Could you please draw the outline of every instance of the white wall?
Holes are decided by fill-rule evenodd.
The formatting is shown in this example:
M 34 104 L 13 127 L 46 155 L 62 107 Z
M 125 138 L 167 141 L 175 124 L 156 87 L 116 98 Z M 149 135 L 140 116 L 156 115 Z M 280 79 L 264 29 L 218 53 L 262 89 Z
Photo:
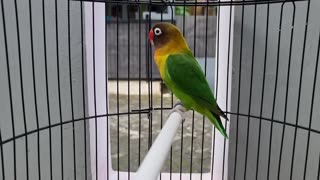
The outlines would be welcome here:
M 15 135 L 25 134 L 22 107 L 22 102 L 20 85 L 19 60 L 21 60 L 25 113 L 25 119 L 28 133 L 36 129 L 36 121 L 32 69 L 34 68 L 35 76 L 38 117 L 40 127 L 48 126 L 48 115 L 52 124 L 57 124 L 61 120 L 64 122 L 72 119 L 69 71 L 67 0 L 58 0 L 58 37 L 56 37 L 55 14 L 55 1 L 51 0 L 45 0 L 45 11 L 46 45 L 44 45 L 42 6 L 42 0 L 31 0 L 32 8 L 32 17 L 34 60 L 34 67 L 32 63 L 30 33 L 29 8 L 29 1 L 23 1 L 17 0 L 20 39 L 21 59 L 19 59 L 18 52 L 16 19 L 14 5 L 14 1 L 10 0 L 3 0 L 4 8 L 6 31 L 5 35 L 3 31 L 3 20 L 2 11 L 0 7 L 0 128 L 3 141 L 12 137 L 12 125 L 11 120 L 14 119 Z M 71 123 L 66 124 L 60 129 L 60 125 L 51 129 L 52 150 L 52 179 L 62 179 L 61 174 L 61 129 L 63 133 L 62 143 L 63 145 L 63 162 L 64 179 L 74 179 L 74 172 L 73 163 L 75 154 L 76 160 L 76 167 L 75 171 L 77 179 L 84 179 L 85 174 L 84 121 L 79 121 L 74 124 L 74 130 Z M 74 119 L 82 118 L 84 112 L 83 105 L 82 74 L 81 25 L 80 2 L 70 1 L 71 54 L 73 101 Z M 33 133 L 27 136 L 28 144 L 27 148 L 29 163 L 29 179 L 38 179 L 38 153 L 40 154 L 41 179 L 50 179 L 49 129 L 46 129 L 39 132 L 40 142 L 37 141 L 37 133 Z M 17 179 L 22 180 L 26 179 L 26 149 L 25 145 L 26 137 L 23 137 L 16 140 L 16 168 Z M 13 161 L 13 141 L 3 144 L 5 168 L 5 179 L 9 180 L 13 179 L 14 170 Z M 9 67 L 11 79 L 12 97 L 12 102 L 14 117 L 11 116 L 8 82 L 6 57 L 4 36 L 7 36 L 7 43 Z M 50 114 L 48 114 L 48 110 L 46 94 L 46 85 L 44 48 L 45 46 L 47 51 L 48 85 L 48 91 Z M 57 51 L 59 51 L 59 56 L 61 103 L 61 110 L 62 120 L 60 116 L 57 73 Z M 2 168 L 0 168 L 0 179 L 2 179 Z M 59 42 L 58 49 L 56 47 L 56 38 Z M 75 139 L 73 139 L 73 129 L 75 133 Z M 38 152 L 38 143 L 40 151 Z M 86 140 L 88 145 L 89 140 Z
M 319 84 L 320 78 L 318 73 L 315 95 L 314 107 L 311 111 L 311 101 L 319 34 L 319 12 L 320 2 L 311 0 L 309 20 L 306 41 L 305 56 L 302 58 L 304 34 L 306 22 L 307 2 L 296 2 L 295 16 L 291 60 L 289 87 L 288 92 L 286 92 L 288 66 L 292 16 L 293 12 L 293 5 L 291 1 L 286 2 L 283 7 L 282 25 L 281 32 L 280 45 L 278 49 L 278 40 L 281 4 L 270 4 L 268 43 L 265 48 L 267 5 L 258 5 L 256 13 L 256 32 L 255 43 L 253 47 L 254 13 L 254 6 L 248 6 L 244 8 L 244 18 L 242 22 L 242 6 L 235 7 L 234 22 L 233 47 L 232 108 L 232 112 L 238 112 L 238 96 L 240 96 L 239 113 L 248 114 L 250 101 L 250 81 L 252 64 L 254 60 L 253 72 L 252 93 L 250 115 L 283 121 L 285 111 L 286 93 L 288 93 L 286 117 L 286 123 L 295 124 L 297 119 L 299 126 L 308 127 L 310 120 L 310 112 L 313 111 L 311 129 L 320 130 L 319 112 L 320 104 Z M 308 135 L 308 131 L 298 127 L 296 136 L 294 126 L 286 125 L 284 131 L 283 150 L 280 169 L 280 177 L 278 173 L 283 125 L 279 123 L 273 123 L 272 140 L 270 145 L 271 121 L 261 120 L 260 146 L 258 143 L 260 119 L 256 118 L 238 117 L 233 115 L 231 119 L 230 136 L 229 172 L 229 179 L 256 179 L 256 174 L 258 170 L 257 179 L 262 180 L 267 179 L 268 167 L 269 149 L 271 145 L 269 179 L 279 179 L 283 180 L 290 179 L 292 157 L 293 149 L 295 150 L 292 174 L 293 179 L 303 179 Z M 318 170 L 320 135 L 311 131 L 306 179 L 316 179 Z M 299 105 L 299 116 L 297 117 L 297 110 L 299 89 L 300 71 L 302 62 L 304 63 L 302 77 L 302 81 Z M 267 51 L 264 92 L 264 96 L 261 102 L 265 49 Z M 274 112 L 273 108 L 273 97 L 275 86 L 277 60 L 279 60 L 279 66 Z M 239 87 L 239 68 L 241 60 L 241 82 Z M 241 27 L 243 21 L 243 41 L 241 47 Z M 260 153 L 257 165 L 258 144 L 260 148 Z M 261 103 L 263 104 L 262 114 L 260 115 Z M 250 132 L 248 142 L 247 137 L 248 129 Z M 294 137 L 296 137 L 296 142 L 293 148 Z M 254 46 L 254 58 L 251 57 Z M 276 57 L 279 50 L 279 59 Z M 240 86 L 240 94 L 237 93 Z M 242 57 L 239 56 L 242 51 Z

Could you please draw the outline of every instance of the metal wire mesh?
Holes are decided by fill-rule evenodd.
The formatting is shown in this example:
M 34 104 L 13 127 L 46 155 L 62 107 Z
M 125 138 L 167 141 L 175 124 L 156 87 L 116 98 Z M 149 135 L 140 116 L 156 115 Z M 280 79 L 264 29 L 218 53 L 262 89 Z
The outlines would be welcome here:
M 230 122 L 223 122 L 230 134 L 230 138 L 219 141 L 219 134 L 203 117 L 192 111 L 187 113 L 187 119 L 178 132 L 170 153 L 159 179 L 320 179 L 320 123 L 319 119 L 320 97 L 318 66 L 320 42 L 319 0 L 205 1 L 118 1 L 96 0 L 1 0 L 0 25 L 0 176 L 2 180 L 33 179 L 131 179 L 165 122 L 169 111 L 177 100 L 170 92 L 166 92 L 153 60 L 153 50 L 147 39 L 147 33 L 154 24 L 161 21 L 171 22 L 180 28 L 193 52 L 198 59 L 219 102 L 230 117 Z M 153 11 L 160 13 L 160 19 L 152 19 Z M 187 14 L 186 8 L 194 9 L 193 14 Z M 182 7 L 182 14 L 173 12 Z M 217 11 L 210 15 L 209 10 Z M 197 14 L 199 8 L 203 13 Z

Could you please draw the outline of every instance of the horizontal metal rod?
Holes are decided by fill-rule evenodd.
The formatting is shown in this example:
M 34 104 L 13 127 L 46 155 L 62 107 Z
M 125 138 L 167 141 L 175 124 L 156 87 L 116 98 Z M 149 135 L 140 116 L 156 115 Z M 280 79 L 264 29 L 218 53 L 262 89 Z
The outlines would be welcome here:
M 183 118 L 179 113 L 175 112 L 173 112 L 169 117 L 160 133 L 151 147 L 148 153 L 144 159 L 137 172 L 135 178 L 135 180 L 155 180 L 157 179 L 159 175 L 163 165 L 171 148 L 171 146 L 177 130 L 179 126 L 183 119 Z
M 14 140 L 17 139 L 45 130 L 51 128 L 63 125 L 73 123 L 71 122 L 86 121 L 96 117 L 98 118 L 103 117 L 107 117 L 117 116 L 119 114 L 116 113 L 110 113 L 108 114 L 100 114 L 96 116 L 89 116 L 80 118 L 76 118 L 73 120 L 67 120 L 46 126 L 23 133 L 20 134 L 4 140 L 0 143 L 0 145 L 3 145 L 9 143 Z M 258 120 L 260 119 L 269 122 L 274 121 L 272 122 L 292 127 L 296 127 L 302 130 L 304 130 L 312 132 L 318 134 L 320 134 L 320 130 L 310 128 L 299 125 L 291 124 L 293 123 L 284 122 L 280 120 L 267 118 L 266 117 L 251 115 L 247 115 L 247 114 L 225 111 L 223 112 L 232 115 L 238 115 L 244 117 L 250 117 Z M 169 110 L 172 108 L 166 107 L 162 108 L 157 108 L 149 109 L 151 108 L 136 110 L 132 110 L 132 112 L 120 112 L 119 115 L 135 114 L 147 114 L 151 112 L 149 111 L 156 110 Z
M 130 1 L 112 0 L 114 1 L 106 0 L 73 0 L 71 1 L 91 2 L 102 3 L 115 4 L 119 3 L 123 4 L 138 5 L 136 6 L 143 5 L 158 5 L 179 6 L 184 6 L 182 5 L 191 6 L 227 6 L 236 5 L 234 6 L 247 5 L 272 4 L 283 3 L 292 2 L 307 1 L 309 0 L 257 0 L 251 0 L 231 1 L 217 1 L 197 2 L 189 2 L 177 1 L 173 2 L 155 1 Z

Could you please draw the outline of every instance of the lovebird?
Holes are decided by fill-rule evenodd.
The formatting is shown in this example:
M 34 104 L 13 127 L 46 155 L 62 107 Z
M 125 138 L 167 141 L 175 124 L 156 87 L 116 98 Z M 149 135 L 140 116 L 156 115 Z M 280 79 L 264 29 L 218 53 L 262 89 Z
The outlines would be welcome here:
M 154 58 L 162 79 L 170 91 L 180 100 L 183 107 L 187 110 L 192 109 L 201 114 L 207 117 L 210 121 L 220 132 L 225 138 L 229 138 L 221 121 L 221 117 L 227 120 L 229 119 L 227 117 L 217 104 L 213 94 L 209 86 L 205 76 L 201 68 L 187 44 L 180 30 L 173 24 L 161 22 L 153 26 L 149 33 L 149 41 L 155 47 Z

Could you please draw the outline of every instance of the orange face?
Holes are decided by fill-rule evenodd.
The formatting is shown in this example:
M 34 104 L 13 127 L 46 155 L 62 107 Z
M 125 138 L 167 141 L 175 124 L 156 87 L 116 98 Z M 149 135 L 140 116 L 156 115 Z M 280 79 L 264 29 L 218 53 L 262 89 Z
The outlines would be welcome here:
M 175 25 L 168 23 L 166 23 L 162 22 L 155 25 L 149 32 L 149 40 L 151 44 L 155 46 L 156 50 L 160 50 L 164 53 L 171 53 L 169 52 L 174 51 L 176 52 L 180 50 L 188 49 L 185 41 L 180 31 Z

